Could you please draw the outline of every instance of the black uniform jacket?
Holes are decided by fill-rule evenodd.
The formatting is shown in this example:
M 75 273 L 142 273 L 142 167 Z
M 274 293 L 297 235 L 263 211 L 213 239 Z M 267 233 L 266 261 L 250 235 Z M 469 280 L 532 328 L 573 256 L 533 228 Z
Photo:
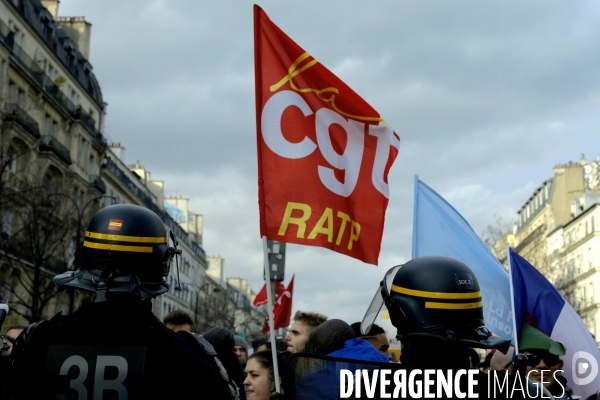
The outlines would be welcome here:
M 230 399 L 230 392 L 211 355 L 206 355 L 193 337 L 185 332 L 176 333 L 166 328 L 152 313 L 150 301 L 121 303 L 108 302 L 91 304 L 69 316 L 60 316 L 41 324 L 28 336 L 16 344 L 12 374 L 9 380 L 9 393 L 12 399 L 56 399 L 58 395 L 66 395 L 65 399 L 98 398 L 161 399 L 193 397 L 199 399 Z

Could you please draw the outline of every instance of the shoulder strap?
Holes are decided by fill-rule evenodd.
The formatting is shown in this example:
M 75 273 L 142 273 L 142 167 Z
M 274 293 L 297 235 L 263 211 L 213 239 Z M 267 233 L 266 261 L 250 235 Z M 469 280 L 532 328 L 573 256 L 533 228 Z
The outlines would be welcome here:
M 221 376 L 228 386 L 229 387 L 232 400 L 239 400 L 239 389 L 234 381 L 230 379 L 228 374 L 225 368 L 217 356 L 217 353 L 212 345 L 201 335 L 195 333 L 184 331 L 178 331 L 177 334 L 182 334 L 187 337 L 192 337 L 206 355 L 211 359 L 218 369 Z

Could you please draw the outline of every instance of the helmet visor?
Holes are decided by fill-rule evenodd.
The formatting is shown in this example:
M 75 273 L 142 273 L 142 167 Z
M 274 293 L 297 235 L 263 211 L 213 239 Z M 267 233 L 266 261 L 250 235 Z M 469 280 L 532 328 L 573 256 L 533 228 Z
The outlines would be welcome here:
M 403 265 L 399 265 L 388 270 L 384 277 L 383 281 L 380 282 L 380 286 L 377 290 L 361 323 L 361 332 L 364 336 L 369 332 L 377 317 L 385 301 L 389 296 L 391 289 L 393 280 L 397 272 Z

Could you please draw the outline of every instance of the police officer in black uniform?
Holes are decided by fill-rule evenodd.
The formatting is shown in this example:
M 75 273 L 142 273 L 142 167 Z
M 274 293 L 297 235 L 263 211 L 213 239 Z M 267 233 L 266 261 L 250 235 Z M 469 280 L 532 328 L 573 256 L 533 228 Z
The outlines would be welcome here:
M 361 325 L 361 331 L 368 332 L 378 312 L 384 303 L 389 313 L 391 322 L 397 329 L 397 337 L 402 343 L 401 362 L 418 368 L 428 368 L 459 369 L 470 368 L 468 347 L 489 349 L 501 347 L 505 354 L 511 342 L 491 335 L 484 325 L 482 297 L 477 279 L 471 269 L 460 261 L 446 257 L 429 257 L 414 258 L 403 265 L 394 267 L 387 272 L 369 308 Z
M 511 342 L 492 335 L 484 325 L 482 297 L 477 278 L 471 269 L 462 262 L 448 257 L 427 256 L 416 258 L 389 270 L 382 281 L 361 324 L 361 332 L 368 332 L 384 303 L 389 313 L 391 322 L 397 329 L 397 338 L 403 343 L 400 360 L 404 367 L 414 369 L 459 370 L 471 368 L 468 348 L 496 349 L 506 354 Z M 482 390 L 480 398 L 487 398 L 487 375 L 480 373 L 478 390 Z M 498 397 L 502 398 L 504 394 L 498 393 Z M 521 392 L 516 392 L 515 397 L 519 396 Z
M 156 214 L 143 207 L 122 204 L 107 207 L 96 213 L 90 222 L 76 256 L 76 271 L 60 274 L 53 279 L 58 290 L 75 289 L 94 293 L 94 302 L 67 316 L 58 315 L 51 320 L 33 324 L 19 337 L 13 351 L 14 361 L 8 389 L 11 399 L 166 399 L 172 398 L 227 399 L 236 398 L 234 385 L 229 379 L 210 344 L 201 337 L 185 332 L 174 332 L 166 328 L 151 311 L 151 299 L 169 290 L 164 278 L 168 275 L 173 260 L 179 252 L 175 237 Z

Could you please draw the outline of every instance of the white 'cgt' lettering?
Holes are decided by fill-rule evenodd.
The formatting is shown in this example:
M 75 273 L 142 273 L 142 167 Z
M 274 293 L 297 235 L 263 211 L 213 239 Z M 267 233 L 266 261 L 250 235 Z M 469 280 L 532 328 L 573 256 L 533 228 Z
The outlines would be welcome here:
M 333 167 L 345 172 L 344 183 L 337 179 L 332 168 L 325 166 L 318 166 L 318 175 L 324 186 L 334 193 L 344 197 L 350 196 L 356 186 L 361 167 L 364 149 L 364 124 L 352 119 L 347 119 L 334 111 L 323 107 L 315 115 L 315 128 L 318 147 L 326 161 Z M 283 135 L 281 127 L 281 118 L 286 108 L 292 106 L 298 107 L 305 117 L 311 115 L 312 111 L 306 102 L 298 93 L 290 90 L 278 92 L 269 99 L 262 110 L 261 121 L 261 128 L 264 141 L 271 150 L 280 156 L 291 159 L 298 159 L 303 158 L 313 153 L 317 146 L 311 139 L 305 136 L 301 142 L 297 143 L 289 142 Z M 377 144 L 375 158 L 371 176 L 374 187 L 387 198 L 389 198 L 389 188 L 383 177 L 388 160 L 391 145 L 398 150 L 400 142 L 391 129 L 384 121 L 377 125 L 369 125 L 369 135 L 377 137 Z M 347 135 L 347 145 L 342 155 L 334 150 L 329 131 L 329 127 L 334 124 L 340 126 Z

